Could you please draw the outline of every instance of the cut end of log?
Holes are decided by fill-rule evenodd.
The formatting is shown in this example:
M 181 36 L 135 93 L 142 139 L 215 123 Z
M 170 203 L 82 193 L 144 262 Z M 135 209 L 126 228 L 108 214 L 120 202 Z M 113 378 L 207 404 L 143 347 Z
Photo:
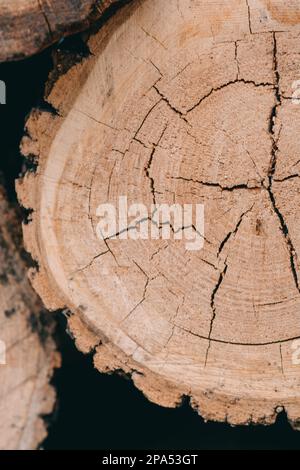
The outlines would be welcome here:
M 213 1 L 144 0 L 131 3 L 115 15 L 88 43 L 93 55 L 58 79 L 47 100 L 59 113 L 55 116 L 40 112 L 31 114 L 27 126 L 28 136 L 23 144 L 23 153 L 38 157 L 38 170 L 18 182 L 18 194 L 22 204 L 33 209 L 32 222 L 24 227 L 26 246 L 40 266 L 34 277 L 34 285 L 49 309 L 67 307 L 75 316 L 69 323 L 79 348 L 85 352 L 96 349 L 95 364 L 101 372 L 123 370 L 152 401 L 165 406 L 177 406 L 185 395 L 190 397 L 192 406 L 206 419 L 226 421 L 232 424 L 272 423 L 283 408 L 294 425 L 300 420 L 300 371 L 297 358 L 300 334 L 300 239 L 297 222 L 300 214 L 299 141 L 300 111 L 292 102 L 293 82 L 300 67 L 299 24 L 289 21 L 297 7 L 289 3 L 252 0 L 245 2 L 230 0 L 222 3 Z M 205 232 L 200 234 L 205 246 L 199 251 L 187 251 L 186 242 L 175 238 L 139 239 L 118 236 L 101 240 L 98 235 L 98 207 L 103 204 L 117 205 L 125 195 L 129 204 L 143 204 L 151 218 L 153 207 L 160 204 L 202 204 L 205 212 Z M 150 218 L 142 217 L 133 224 L 139 226 Z M 128 225 L 122 233 L 131 232 Z

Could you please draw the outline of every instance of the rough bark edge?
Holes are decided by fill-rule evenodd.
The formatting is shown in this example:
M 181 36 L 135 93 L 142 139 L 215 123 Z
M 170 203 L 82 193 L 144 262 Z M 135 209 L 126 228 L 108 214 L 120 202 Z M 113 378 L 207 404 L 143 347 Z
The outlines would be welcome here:
M 269 425 L 274 424 L 279 413 L 286 411 L 290 423 L 295 430 L 300 430 L 298 411 L 291 402 L 287 402 L 284 406 L 275 402 L 251 400 L 235 400 L 229 401 L 227 396 L 211 393 L 192 396 L 191 391 L 163 379 L 140 365 L 107 340 L 107 338 L 95 335 L 77 314 L 69 316 L 68 327 L 75 340 L 77 348 L 85 354 L 93 353 L 94 367 L 102 373 L 110 374 L 115 373 L 131 378 L 134 384 L 145 396 L 150 401 L 163 407 L 175 408 L 181 405 L 187 399 L 194 410 L 206 421 L 214 421 L 225 422 L 233 426 L 254 424 Z
M 34 160 L 38 163 L 34 171 L 30 171 L 17 181 L 17 192 L 20 204 L 26 208 L 32 210 L 32 218 L 29 224 L 23 225 L 23 231 L 26 249 L 37 263 L 37 268 L 30 269 L 30 278 L 35 289 L 41 297 L 49 310 L 65 309 L 71 312 L 68 322 L 69 331 L 73 336 L 77 347 L 82 353 L 93 353 L 95 368 L 103 373 L 118 373 L 130 377 L 137 388 L 152 402 L 165 407 L 174 408 L 180 406 L 184 400 L 188 399 L 192 408 L 206 421 L 213 421 L 224 422 L 234 426 L 255 424 L 268 425 L 274 424 L 279 413 L 285 412 L 289 422 L 295 430 L 300 430 L 299 410 L 293 399 L 287 400 L 283 403 L 274 400 L 236 399 L 230 400 L 228 396 L 212 392 L 193 395 L 191 391 L 159 376 L 137 363 L 114 345 L 100 332 L 95 333 L 90 326 L 82 319 L 81 312 L 71 306 L 63 299 L 58 297 L 54 279 L 43 264 L 38 242 L 36 238 L 38 223 L 36 216 L 39 210 L 38 196 L 39 192 L 39 170 L 41 170 L 52 140 L 60 127 L 63 116 L 67 113 L 86 78 L 94 59 L 92 54 L 88 63 L 82 62 L 70 68 L 66 74 L 59 76 L 55 84 L 50 81 L 50 88 L 46 86 L 45 100 L 53 107 L 53 112 L 45 112 L 38 110 L 33 110 L 27 121 L 26 128 L 27 133 L 21 144 L 21 153 L 30 161 Z M 103 47 L 109 33 L 109 24 L 103 27 L 102 42 L 95 44 L 92 37 L 89 43 L 89 47 L 98 49 Z M 60 90 L 69 80 L 76 84 L 75 89 L 66 96 L 62 102 Z
M 107 14 L 130 0 L 85 0 L 81 6 L 76 12 L 76 20 L 74 17 L 74 5 L 72 0 L 52 0 L 51 4 L 38 0 L 36 9 L 23 8 L 19 11 L 10 11 L 9 7 L 2 2 L 0 6 L 0 31 L 1 41 L 0 62 L 20 60 L 33 55 L 65 37 L 83 31 Z

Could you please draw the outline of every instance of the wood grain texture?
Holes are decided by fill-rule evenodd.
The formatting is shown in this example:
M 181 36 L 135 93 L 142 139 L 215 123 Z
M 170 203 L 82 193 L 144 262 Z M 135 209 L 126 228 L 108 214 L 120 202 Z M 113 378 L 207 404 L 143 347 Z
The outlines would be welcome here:
M 13 210 L 6 201 L 3 189 L 0 186 L 0 321 L 1 325 L 0 332 L 1 345 L 5 345 L 5 358 L 1 353 L 0 376 L 0 450 L 18 450 L 35 449 L 46 436 L 46 428 L 43 416 L 52 412 L 55 400 L 55 394 L 53 389 L 49 384 L 55 367 L 59 365 L 59 357 L 51 337 L 54 325 L 51 316 L 46 315 L 40 302 L 27 279 L 26 266 L 21 256 L 21 239 L 20 222 Z
M 8 0 L 0 0 L 0 39 L 1 43 L 0 56 L 0 62 L 21 59 L 38 52 L 50 45 L 66 36 L 87 29 L 95 21 L 100 18 L 111 5 L 120 2 L 120 0 Z
M 36 111 L 30 116 L 22 146 L 24 154 L 39 161 L 36 173 L 28 173 L 18 184 L 18 195 L 23 206 L 33 209 L 32 222 L 24 227 L 25 245 L 39 265 L 39 271 L 31 273 L 33 284 L 50 310 L 65 307 L 71 311 L 70 326 L 79 348 L 86 352 L 95 348 L 95 366 L 102 371 L 124 370 L 150 399 L 164 406 L 176 406 L 184 396 L 189 396 L 193 407 L 207 419 L 226 420 L 233 424 L 272 423 L 283 408 L 295 427 L 300 419 L 300 367 L 293 361 L 294 341 L 300 337 L 300 259 L 299 213 L 300 201 L 299 150 L 300 110 L 291 101 L 292 83 L 300 69 L 300 25 L 289 20 L 298 9 L 298 2 L 170 0 L 143 0 L 130 4 L 116 14 L 89 42 L 92 56 L 59 78 L 47 99 L 57 110 L 57 115 Z M 96 235 L 98 205 L 107 202 L 116 204 L 120 195 L 126 195 L 129 203 L 202 203 L 205 207 L 205 244 L 201 252 L 188 252 L 181 240 L 99 240 Z

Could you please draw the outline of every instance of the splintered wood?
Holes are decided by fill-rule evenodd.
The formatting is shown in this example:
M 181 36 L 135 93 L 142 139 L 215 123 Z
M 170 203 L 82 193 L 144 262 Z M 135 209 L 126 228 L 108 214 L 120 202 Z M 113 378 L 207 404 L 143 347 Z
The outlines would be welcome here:
M 284 410 L 295 427 L 300 417 L 300 368 L 297 355 L 300 333 L 300 242 L 299 219 L 300 203 L 299 152 L 300 108 L 293 96 L 300 69 L 300 10 L 298 1 L 228 0 L 224 2 L 197 0 L 144 0 L 131 3 L 117 13 L 89 42 L 91 56 L 59 79 L 47 98 L 58 114 L 34 111 L 27 122 L 28 135 L 23 139 L 23 153 L 38 160 L 37 173 L 28 173 L 18 184 L 19 199 L 24 206 L 33 209 L 32 221 L 24 227 L 26 246 L 38 263 L 40 269 L 32 274 L 32 283 L 50 309 L 68 308 L 73 314 L 69 322 L 79 348 L 86 351 L 96 348 L 95 365 L 101 371 L 124 370 L 150 399 L 164 406 L 176 406 L 185 395 L 190 397 L 192 405 L 205 419 L 226 420 L 233 424 L 274 422 L 279 411 Z M 119 197 L 127 196 L 128 204 L 203 204 L 205 213 L 204 247 L 200 250 L 187 251 L 184 239 L 100 239 L 97 235 L 97 207 L 107 203 L 117 206 Z

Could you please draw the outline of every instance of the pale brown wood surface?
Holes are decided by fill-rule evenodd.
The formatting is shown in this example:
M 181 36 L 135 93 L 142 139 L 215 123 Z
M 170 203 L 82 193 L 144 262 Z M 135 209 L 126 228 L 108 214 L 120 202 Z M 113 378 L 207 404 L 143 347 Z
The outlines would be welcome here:
M 54 329 L 53 319 L 47 314 L 27 278 L 27 267 L 21 256 L 21 244 L 20 221 L 12 208 L 8 204 L 2 187 L 0 187 L 0 339 L 0 450 L 21 450 L 36 449 L 46 436 L 47 432 L 43 415 L 48 415 L 53 411 L 55 400 L 55 390 L 49 385 L 55 367 L 59 365 L 59 359 L 52 336 Z
M 120 2 L 119 0 L 72 0 L 0 0 L 0 40 L 1 44 L 0 53 L 0 62 L 10 60 L 17 60 L 31 55 L 39 51 L 70 34 L 81 31 L 89 27 L 95 21 L 100 18 L 103 14 L 112 4 Z
M 299 213 L 300 201 L 299 153 L 300 108 L 291 101 L 292 85 L 300 70 L 299 2 L 251 0 L 208 0 L 144 0 L 134 2 L 118 12 L 89 42 L 92 55 L 59 79 L 47 99 L 57 110 L 57 115 L 36 111 L 30 115 L 22 148 L 25 155 L 38 161 L 37 173 L 28 173 L 18 184 L 18 195 L 23 206 L 33 209 L 32 222 L 24 227 L 26 246 L 40 267 L 30 275 L 34 286 L 50 309 L 67 307 L 71 311 L 70 326 L 79 348 L 86 352 L 96 347 L 95 366 L 102 371 L 125 370 L 148 398 L 164 406 L 176 406 L 184 396 L 189 396 L 193 407 L 206 419 L 225 420 L 233 424 L 272 423 L 281 409 L 286 409 L 289 420 L 296 426 L 300 418 L 300 366 L 293 360 L 295 342 L 300 336 L 300 259 Z M 183 240 L 99 240 L 96 235 L 98 205 L 107 202 L 115 204 L 121 195 L 127 195 L 129 202 L 154 203 L 202 203 L 205 207 L 205 241 L 203 251 L 187 251 Z

